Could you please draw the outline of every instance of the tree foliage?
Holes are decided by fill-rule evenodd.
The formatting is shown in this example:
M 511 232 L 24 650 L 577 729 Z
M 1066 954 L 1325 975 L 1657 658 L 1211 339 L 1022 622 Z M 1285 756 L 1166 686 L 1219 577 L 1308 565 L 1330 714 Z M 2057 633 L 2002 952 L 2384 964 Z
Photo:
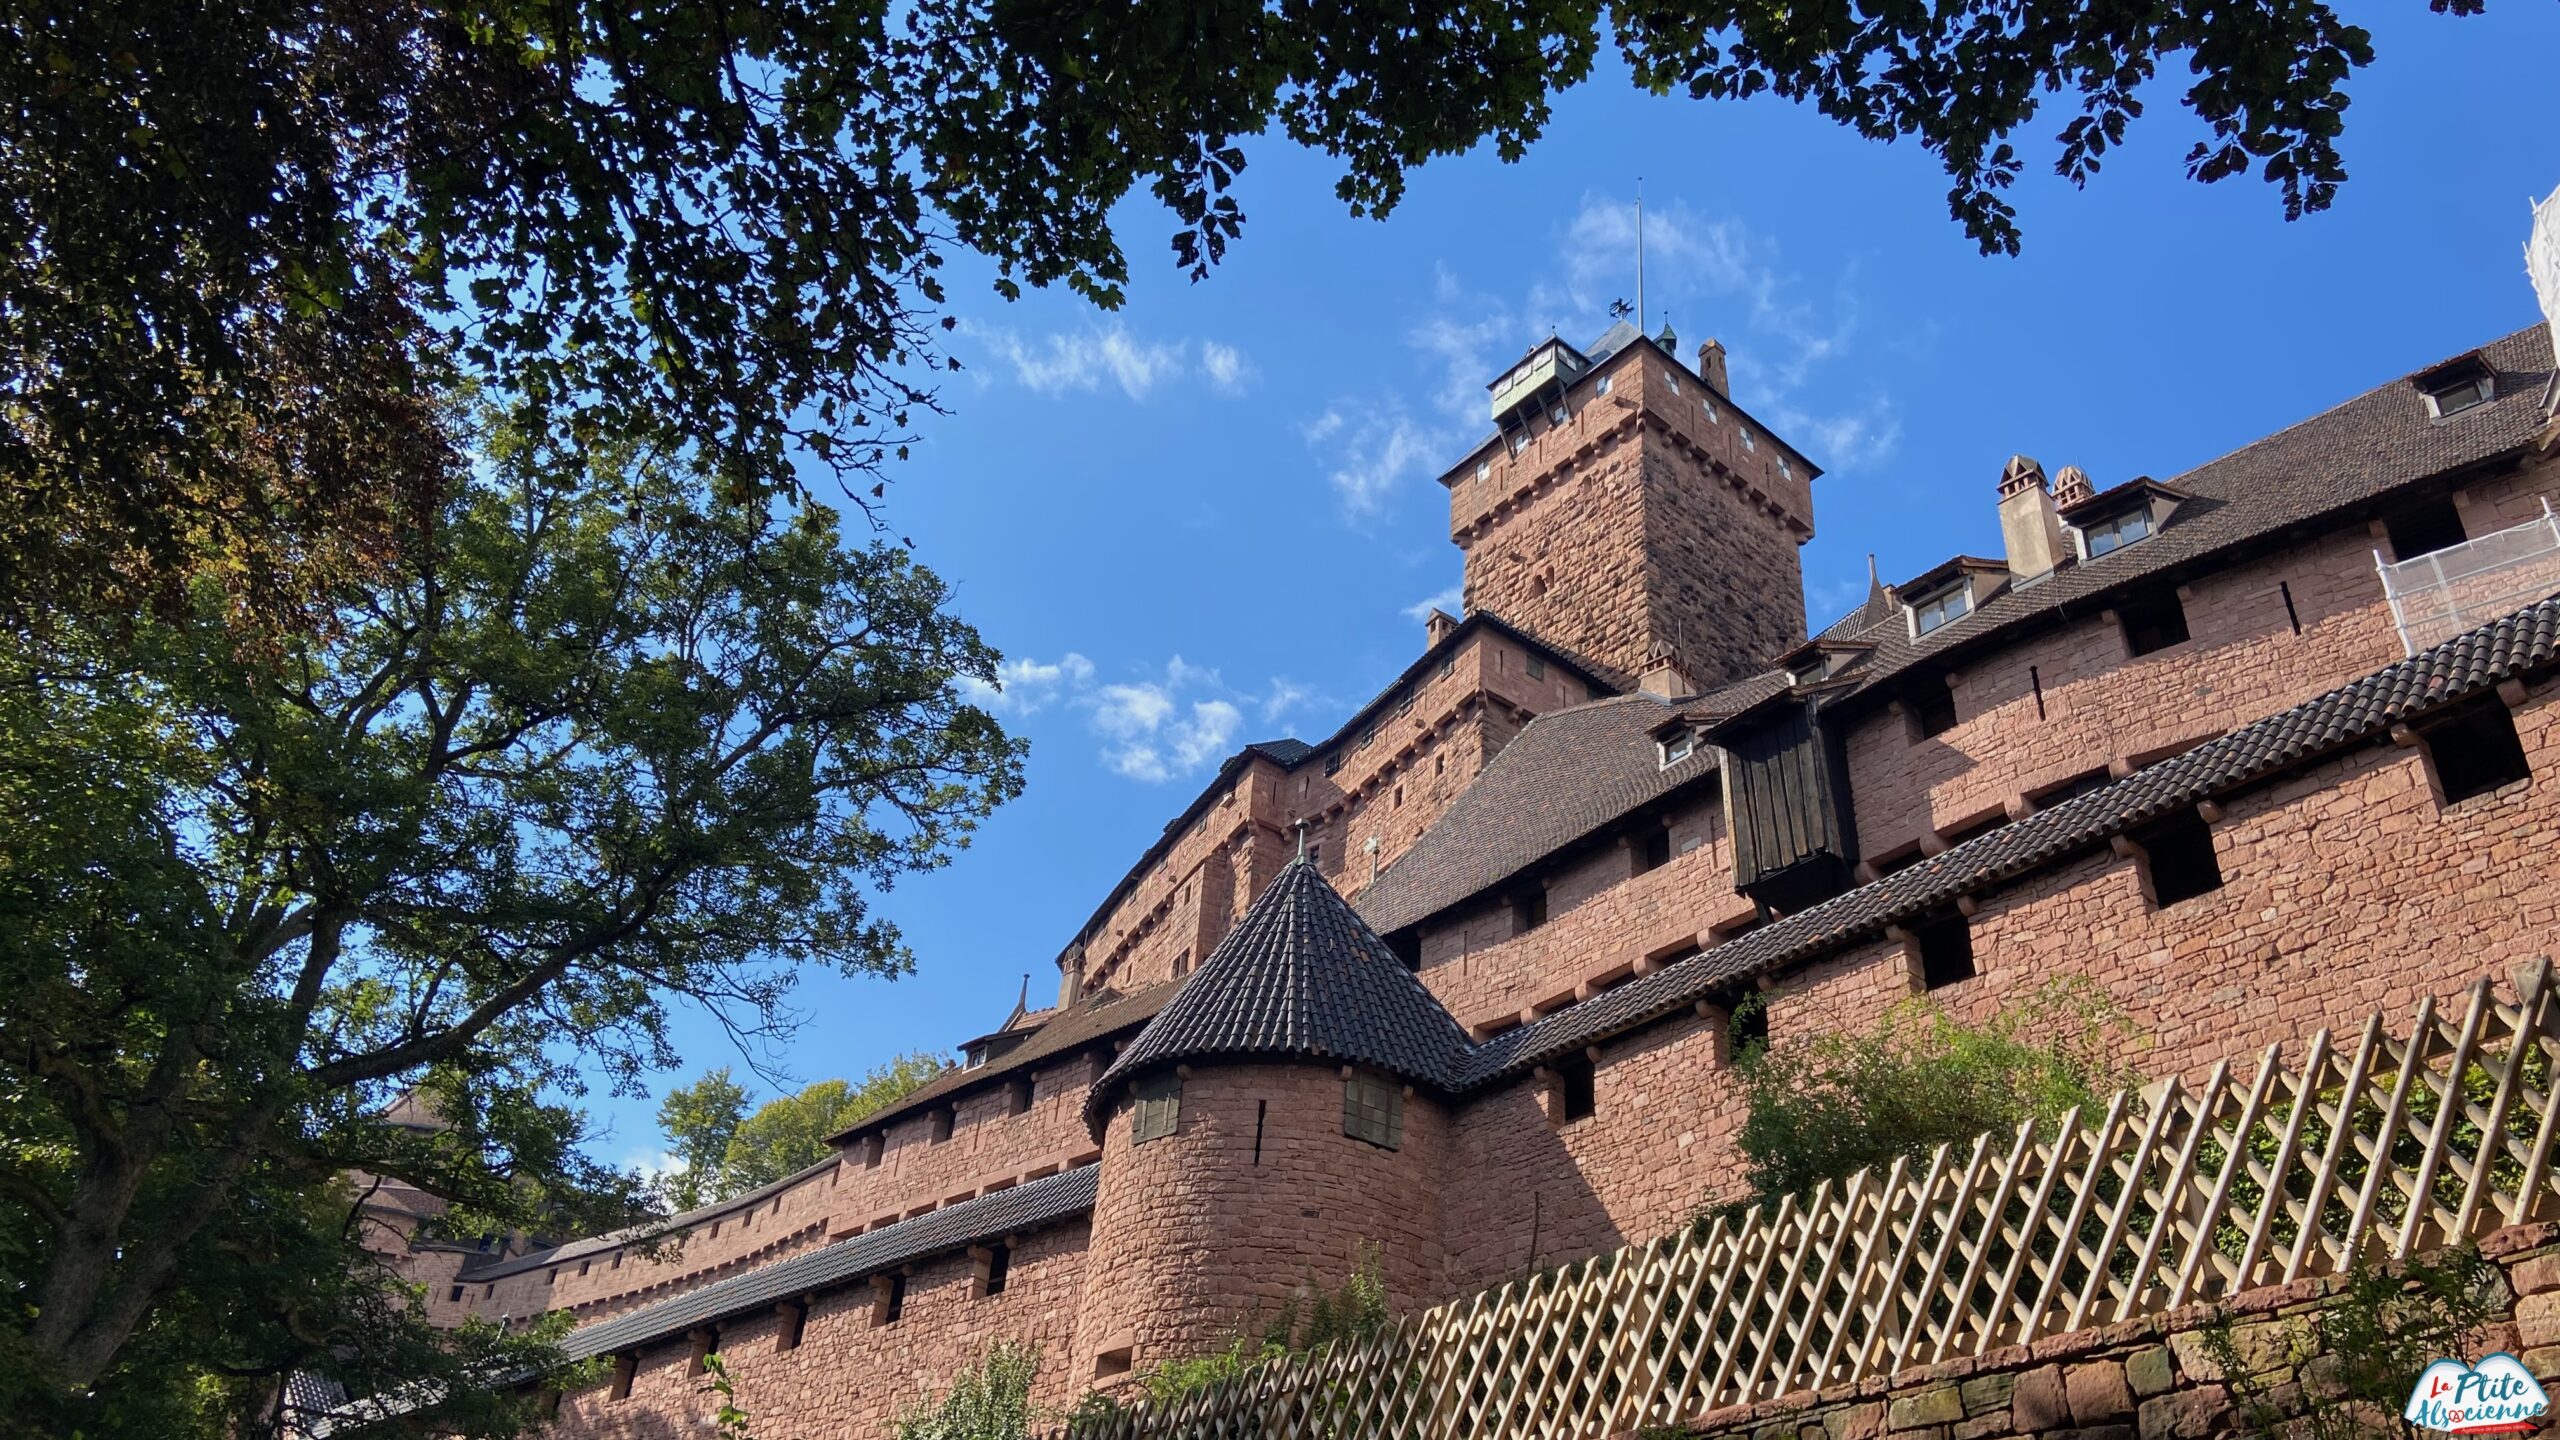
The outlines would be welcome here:
M 1387 214 L 1416 164 L 1485 145 L 1513 160 L 1545 129 L 1554 94 L 1589 77 L 1605 36 L 1644 87 L 1705 97 L 1789 96 L 1875 139 L 1917 138 L 1950 172 L 1952 213 L 1986 250 L 2016 250 L 2020 232 L 2004 193 L 2025 163 L 2011 139 L 2061 96 L 2054 169 L 2082 184 L 2122 140 L 2164 64 L 2191 70 L 2182 101 L 2207 127 L 2187 166 L 2202 181 L 2255 171 L 2281 188 L 2288 215 L 2327 206 L 2346 172 L 2338 148 L 2352 72 L 2373 57 L 2369 36 L 2319 0 L 2284 6 L 2032 3 L 1797 7 L 1473 0 L 1433 8 L 1425 24 L 1366 8 L 1220 3 L 1022 4 L 982 0 L 655 0 L 632 7 L 563 0 L 496 6 L 437 0 L 133 0 L 11 10 L 0 39 L 0 252 L 0 354 L 10 373 L 0 441 L 0 601 L 84 596 L 179 610 L 190 576 L 218 576 L 243 611 L 293 613 L 333 577 L 385 562 L 392 537 L 431 512 L 460 452 L 427 399 L 462 378 L 524 400 L 549 440 L 648 439 L 744 486 L 789 490 L 803 467 L 835 475 L 866 505 L 940 371 L 941 269 L 954 246 L 989 258 L 1001 293 L 1054 283 L 1112 305 L 1129 275 L 1112 209 L 1141 187 L 1170 209 L 1176 263 L 1203 275 L 1242 229 L 1235 188 L 1248 138 L 1273 134 L 1340 160 L 1339 196 L 1355 214 Z M 2431 0 L 2438 12 L 2475 13 L 2484 0 Z
M 236 1407 L 295 1367 L 384 1382 L 473 1376 L 491 1355 L 538 1362 L 523 1335 L 440 1342 L 362 1249 L 347 1174 L 398 1179 L 450 1204 L 449 1234 L 600 1229 L 647 1213 L 636 1182 L 582 1156 L 581 1076 L 630 1090 L 672 1063 L 665 1002 L 675 996 L 716 1007 L 750 1034 L 770 1023 L 801 966 L 894 974 L 912 960 L 869 894 L 946 861 L 984 813 L 1019 789 L 1021 746 L 960 697 L 957 677 L 992 678 L 994 655 L 945 609 L 946 587 L 891 545 L 846 546 L 825 509 L 728 499 L 696 469 L 627 447 L 563 456 L 530 428 L 486 431 L 481 465 L 368 582 L 336 588 L 326 626 L 245 648 L 215 625 L 65 612 L 41 629 L 0 634 L 0 1250 L 9 1308 L 0 1324 L 0 1395 L 64 1433 L 185 1434 L 206 1393 Z M 443 1128 L 401 1126 L 383 1112 L 401 1093 L 416 1095 Z M 230 603 L 217 582 L 200 579 L 189 596 L 208 610 Z
M 874 1067 L 857 1085 L 838 1079 L 815 1082 L 792 1094 L 776 1097 L 747 1113 L 748 1094 L 722 1066 L 691 1084 L 671 1090 L 660 1105 L 659 1120 L 673 1152 L 684 1164 L 665 1181 L 671 1205 L 683 1211 L 730 1198 L 812 1166 L 834 1153 L 829 1138 L 941 1075 L 948 1062 L 939 1055 L 922 1052 L 897 1056 Z
M 897 1417 L 891 1430 L 895 1440 L 1027 1440 L 1037 1416 L 1029 1396 L 1039 1363 L 1036 1348 L 1021 1343 L 999 1342 L 978 1363 L 961 1368 L 941 1395 L 916 1401 Z
M 1923 996 L 1893 1006 L 1868 1030 L 1827 1033 L 1801 1045 L 1748 1047 L 1737 1059 L 1747 1111 L 1737 1137 L 1754 1203 L 1769 1201 L 1902 1158 L 1921 1162 L 1941 1144 L 1968 1146 L 1984 1132 L 2013 1131 L 2028 1120 L 2051 1125 L 2076 1106 L 2086 1114 L 2137 1077 L 2110 1061 L 2110 1039 L 2120 1019 L 2110 1002 L 2084 980 L 2058 980 L 1976 1024 L 1960 1020 Z

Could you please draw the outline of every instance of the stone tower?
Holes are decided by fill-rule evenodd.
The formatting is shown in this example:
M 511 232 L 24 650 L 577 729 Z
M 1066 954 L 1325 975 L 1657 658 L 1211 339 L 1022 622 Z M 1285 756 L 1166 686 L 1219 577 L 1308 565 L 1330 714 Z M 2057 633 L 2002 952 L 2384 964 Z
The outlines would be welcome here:
M 1307 1289 L 1339 1286 L 1363 1251 L 1376 1255 L 1395 1307 L 1409 1311 L 1445 1285 L 1436 1208 L 1422 1200 L 1442 1170 L 1449 1137 L 1444 1097 L 1467 1050 L 1465 1032 L 1305 858 L 1287 865 L 1181 992 L 1151 1019 L 1090 1091 L 1084 1111 L 1104 1156 L 1073 1362 L 1079 1382 L 1214 1348 L 1233 1329 L 1253 1333 Z
M 1755 672 L 1806 636 L 1798 547 L 1813 535 L 1810 485 L 1818 469 L 1726 398 L 1722 347 L 1710 340 L 1700 351 L 1704 376 L 1622 321 L 1585 354 L 1557 339 L 1544 342 L 1491 385 L 1496 434 L 1442 478 L 1451 498 L 1451 538 L 1465 552 L 1465 599 L 1630 684 L 1659 660 L 1672 659 L 1701 686 Z

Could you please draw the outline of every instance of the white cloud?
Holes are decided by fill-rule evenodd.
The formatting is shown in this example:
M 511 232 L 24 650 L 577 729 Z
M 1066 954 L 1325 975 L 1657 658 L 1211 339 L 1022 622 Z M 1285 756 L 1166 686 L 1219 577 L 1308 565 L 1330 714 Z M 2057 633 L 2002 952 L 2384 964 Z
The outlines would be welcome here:
M 1464 597 L 1463 580 L 1437 593 L 1404 607 L 1402 613 L 1406 619 L 1416 622 L 1425 621 L 1434 610 L 1454 616 L 1461 615 Z
M 1398 486 L 1417 478 L 1430 479 L 1454 459 L 1447 428 L 1418 421 L 1392 401 L 1389 409 L 1370 418 L 1346 422 L 1333 411 L 1308 428 L 1311 442 L 1320 449 L 1328 476 L 1348 516 L 1361 519 L 1379 513 Z
M 1240 395 L 1252 374 L 1250 363 L 1238 348 L 1213 341 L 1203 341 L 1201 345 L 1201 367 L 1214 388 L 1227 395 Z
M 997 714 L 1028 715 L 1042 709 L 1062 693 L 1089 686 L 1095 674 L 1091 661 L 1071 650 L 1058 661 L 1045 664 L 1022 657 L 1000 663 L 995 686 L 966 676 L 960 681 L 965 700 Z
M 1258 712 L 1264 724 L 1279 724 L 1293 707 L 1315 698 L 1307 688 L 1275 676 L 1261 695 L 1247 694 L 1226 684 L 1217 670 L 1172 656 L 1158 672 L 1121 680 L 1101 681 L 1094 663 L 1072 650 L 1053 663 L 1018 657 L 999 667 L 1003 689 L 963 682 L 972 700 L 1000 713 L 1026 717 L 1056 704 L 1081 715 L 1104 766 L 1117 774 L 1155 784 L 1204 771 L 1234 750 L 1248 709 Z
M 1251 362 L 1239 348 L 1212 340 L 1149 340 L 1134 335 L 1117 321 L 1105 326 L 1027 337 L 1001 326 L 971 327 L 980 342 L 1009 369 L 1016 382 L 1040 394 L 1090 393 L 1114 386 L 1131 400 L 1143 400 L 1168 383 L 1199 375 L 1219 394 L 1241 394 L 1254 373 Z
M 1489 432 L 1483 385 L 1503 365 L 1552 332 L 1585 344 L 1609 326 L 1612 301 L 1635 299 L 1635 214 L 1632 202 L 1588 196 L 1562 227 L 1556 263 L 1515 302 L 1473 291 L 1446 264 L 1436 266 L 1426 308 L 1407 330 L 1405 343 L 1417 360 L 1420 398 L 1411 405 L 1392 395 L 1339 400 L 1302 428 L 1348 518 L 1356 524 L 1378 514 L 1415 476 L 1435 476 L 1458 462 Z M 1647 325 L 1656 329 L 1668 317 L 1695 340 L 1719 333 L 1728 343 L 1735 398 L 1833 473 L 1874 467 L 1893 455 L 1901 426 L 1891 397 L 1839 381 L 1838 368 L 1855 357 L 1862 311 L 1856 267 L 1843 271 L 1826 294 L 1813 293 L 1784 265 L 1777 245 L 1738 219 L 1707 217 L 1676 201 L 1649 206 L 1645 216 Z M 1829 396 L 1860 397 L 1837 405 Z

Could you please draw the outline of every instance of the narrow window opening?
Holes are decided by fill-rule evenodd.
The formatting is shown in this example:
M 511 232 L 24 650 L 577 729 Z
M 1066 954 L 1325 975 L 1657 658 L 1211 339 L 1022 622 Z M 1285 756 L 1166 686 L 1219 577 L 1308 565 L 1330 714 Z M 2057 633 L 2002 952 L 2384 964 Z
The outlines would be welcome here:
M 1638 873 L 1650 872 L 1668 864 L 1672 855 L 1670 832 L 1667 827 L 1650 830 L 1641 837 L 1637 861 Z
M 1404 1102 L 1401 1084 L 1385 1075 L 1356 1071 L 1344 1080 L 1342 1125 L 1345 1135 L 1390 1150 L 1401 1148 Z
M 1906 703 L 1909 708 L 1917 738 L 1933 737 L 1954 727 L 1958 720 L 1953 691 L 1940 677 L 1924 677 L 1906 692 Z
M 1018 1116 L 1028 1113 L 1032 1106 L 1034 1085 L 1030 1078 L 1026 1077 L 1012 1081 L 1008 1089 L 1009 1115 Z M 1188 965 L 1178 965 L 1177 974 L 1181 973 Z
M 1548 896 L 1543 886 L 1522 892 L 1514 897 L 1512 904 L 1515 934 L 1525 933 L 1545 924 L 1548 917 Z
M 2030 681 L 2036 713 L 2040 721 L 2047 718 L 2046 702 L 2041 683 L 2039 667 L 2030 665 Z
M 1569 1123 L 1590 1117 L 1596 1113 L 1596 1066 L 1587 1054 L 1579 1054 L 1554 1061 L 1560 1096 L 1562 1122 Z
M 780 1322 L 777 1333 L 777 1350 L 786 1352 L 797 1349 L 802 1342 L 808 1313 L 808 1304 L 805 1300 L 786 1302 L 779 1307 Z
M 1010 1247 L 1003 1243 L 995 1243 L 985 1247 L 985 1254 L 980 1263 L 980 1272 L 977 1287 L 978 1298 L 992 1298 L 1001 1295 L 1005 1290 L 1009 1274 Z
M 902 1318 L 908 1278 L 901 1272 L 874 1277 L 875 1294 L 873 1324 L 877 1327 L 895 1324 Z
M 2385 519 L 2386 528 L 2396 559 L 2404 560 L 2466 542 L 2467 535 L 2456 507 L 2449 498 L 2440 498 L 2408 509 Z
M 2165 908 L 2222 888 L 2225 883 L 2209 826 L 2195 810 L 2188 809 L 2155 824 L 2133 836 L 2143 855 L 2142 873 L 2155 908 Z
M 1408 929 L 1389 937 L 1388 943 L 1391 950 L 1409 971 L 1418 971 L 1421 967 L 1421 936 L 1418 929 Z
M 1133 1366 L 1133 1353 L 1130 1347 L 1121 1347 L 1099 1353 L 1096 1357 L 1093 1378 L 1098 1381 L 1116 1378 L 1131 1373 Z
M 1267 1120 L 1268 1100 L 1258 1100 L 1253 1145 L 1252 1164 L 1256 1167 L 1260 1166 L 1262 1159 L 1264 1137 Z
M 1959 912 L 1948 912 L 1910 924 L 1913 945 L 1918 949 L 1924 989 L 1933 990 L 1975 977 L 1978 973 L 1967 919 Z
M 2279 581 L 2279 589 L 2292 633 L 2298 637 L 2302 632 L 2302 626 L 2294 599 L 2287 582 Z
M 929 1143 L 938 1144 L 947 1142 L 952 1136 L 955 1119 L 954 1110 L 950 1107 L 940 1107 L 929 1113 Z
M 451 1287 L 449 1295 L 449 1302 L 459 1302 L 464 1298 L 465 1289 L 464 1285 L 456 1284 Z
M 699 1330 L 692 1332 L 688 1374 L 698 1375 L 707 1372 L 706 1357 L 719 1351 L 719 1332 L 715 1328 Z
M 1746 996 L 1731 1008 L 1729 1024 L 1730 1054 L 1738 1059 L 1766 1050 L 1769 1043 L 1769 1004 L 1765 994 L 1756 992 Z
M 885 1134 L 875 1134 L 865 1138 L 863 1145 L 863 1163 L 865 1169 L 876 1169 L 882 1164 L 885 1153 Z
M 613 1376 L 609 1394 L 609 1399 L 622 1400 L 630 1396 L 636 1372 L 636 1355 L 626 1352 L 615 1356 Z
M 1544 678 L 1546 671 L 1546 663 L 1543 657 L 1531 653 L 1525 658 L 1527 678 L 1534 679 Z
M 2492 694 L 2466 703 L 2420 728 L 2421 743 L 2446 805 L 2457 803 L 2530 778 L 2530 769 L 2510 714 L 2502 701 Z
M 2182 603 L 2174 590 L 2164 590 L 2128 601 L 2118 611 L 2128 651 L 2135 656 L 2145 655 L 2188 640 L 2190 634 Z

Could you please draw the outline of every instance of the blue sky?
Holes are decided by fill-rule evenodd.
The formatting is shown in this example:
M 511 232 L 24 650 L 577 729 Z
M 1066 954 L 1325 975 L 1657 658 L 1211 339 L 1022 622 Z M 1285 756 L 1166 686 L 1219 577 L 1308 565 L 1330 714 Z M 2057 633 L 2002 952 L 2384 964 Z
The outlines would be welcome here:
M 1344 215 L 1327 161 L 1274 142 L 1249 147 L 1243 240 L 1205 284 L 1189 284 L 1169 258 L 1170 216 L 1141 200 L 1116 216 L 1135 273 L 1125 308 L 1106 315 L 1061 292 L 1003 303 L 965 260 L 952 287 L 964 366 L 889 493 L 889 524 L 957 588 L 958 609 L 1004 652 L 1014 681 L 992 707 L 1032 742 L 1028 788 L 953 866 L 880 898 L 918 952 L 918 973 L 894 982 L 807 978 L 798 1037 L 753 1059 L 798 1082 L 857 1073 L 898 1050 L 951 1045 L 1000 1021 L 1028 972 L 1035 1004 L 1055 996 L 1054 957 L 1143 847 L 1238 744 L 1280 735 L 1319 739 L 1421 649 L 1420 605 L 1453 605 L 1460 569 L 1436 475 L 1483 432 L 1484 381 L 1548 330 L 1587 342 L 1636 286 L 1631 204 L 1640 173 L 1647 202 L 1649 326 L 1728 343 L 1737 399 L 1823 466 L 1804 577 L 1817 627 L 1862 595 L 1869 552 L 1892 582 L 1960 551 L 1996 551 L 1995 480 L 2012 452 L 2085 468 L 2101 488 L 2140 473 L 2165 478 L 2389 379 L 2538 319 L 2519 256 L 2531 200 L 2560 184 L 2548 102 L 2560 6 L 2517 0 L 2470 21 L 2369 6 L 2380 58 L 2355 81 L 2344 146 L 2352 177 L 2334 210 L 2287 225 L 2275 190 L 2252 179 L 2193 185 L 2179 163 L 2201 132 L 2168 84 L 2087 192 L 2039 174 L 2059 111 L 2030 133 L 2021 258 L 1984 259 L 1946 216 L 1940 170 L 1916 145 L 1876 146 L 1786 102 L 1706 103 L 1641 96 L 1611 70 L 1560 99 L 1548 135 L 1514 166 L 1480 153 L 1426 166 L 1384 223 Z M 655 1151 L 654 1103 L 598 1093 L 600 1155 L 635 1164 Z M 678 1034 L 692 1071 L 746 1060 L 707 1018 L 686 1016 Z

